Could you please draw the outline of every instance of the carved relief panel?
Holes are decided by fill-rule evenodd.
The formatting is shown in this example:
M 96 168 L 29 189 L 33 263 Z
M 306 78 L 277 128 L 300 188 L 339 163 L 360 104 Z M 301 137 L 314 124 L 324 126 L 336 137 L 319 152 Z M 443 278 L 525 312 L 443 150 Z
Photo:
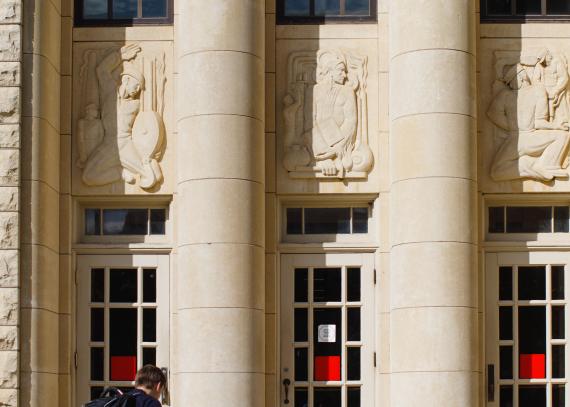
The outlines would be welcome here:
M 170 86 L 171 46 L 145 42 L 124 44 L 92 44 L 84 43 L 76 45 L 74 68 L 74 121 L 72 145 L 74 189 L 76 193 L 122 193 L 167 192 L 169 183 L 164 181 L 168 175 L 169 162 L 167 155 L 169 111 L 167 107 L 170 103 Z
M 289 177 L 295 179 L 310 178 L 365 179 L 373 167 L 374 159 L 369 143 L 368 132 L 368 99 L 367 92 L 368 58 L 355 52 L 337 49 L 323 49 L 318 51 L 299 51 L 290 53 L 288 60 L 287 83 L 287 91 L 282 101 L 283 137 L 283 154 L 282 165 L 288 171 Z

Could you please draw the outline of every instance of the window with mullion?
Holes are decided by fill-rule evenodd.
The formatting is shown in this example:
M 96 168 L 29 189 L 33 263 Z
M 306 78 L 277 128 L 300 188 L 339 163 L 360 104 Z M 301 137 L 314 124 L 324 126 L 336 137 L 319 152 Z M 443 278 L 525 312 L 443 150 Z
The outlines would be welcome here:
M 484 22 L 486 20 L 494 22 L 517 20 L 526 20 L 563 19 L 570 19 L 570 2 L 567 0 L 481 0 L 481 15 Z
M 75 0 L 76 9 L 75 24 L 79 26 L 90 26 L 150 24 L 170 24 L 172 21 L 172 4 L 173 0 Z
M 313 23 L 336 22 L 348 21 L 353 22 L 364 22 L 376 20 L 376 2 L 372 0 L 278 0 L 278 23 L 283 24 Z

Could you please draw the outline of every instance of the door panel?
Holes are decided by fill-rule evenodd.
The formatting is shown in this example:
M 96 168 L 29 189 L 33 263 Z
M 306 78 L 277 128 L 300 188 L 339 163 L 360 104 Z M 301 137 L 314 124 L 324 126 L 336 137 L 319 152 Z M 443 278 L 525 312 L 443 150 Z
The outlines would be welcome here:
M 282 255 L 281 263 L 281 406 L 306 407 L 355 407 L 373 405 L 374 381 L 374 299 L 373 254 L 331 254 L 305 255 Z

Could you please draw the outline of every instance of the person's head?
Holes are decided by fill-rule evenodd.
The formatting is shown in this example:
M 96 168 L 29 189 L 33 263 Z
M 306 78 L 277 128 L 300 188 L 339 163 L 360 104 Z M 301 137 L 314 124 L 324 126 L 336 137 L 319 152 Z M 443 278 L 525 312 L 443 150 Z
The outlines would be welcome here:
M 135 378 L 135 388 L 142 390 L 149 395 L 159 400 L 159 398 L 167 383 L 166 377 L 160 368 L 152 365 L 146 365 L 141 368 L 138 371 Z
M 544 48 L 539 51 L 537 58 L 539 63 L 542 64 L 546 64 L 546 65 L 550 64 L 553 58 L 552 54 L 550 52 L 547 48 Z
M 121 74 L 121 82 L 119 90 L 121 97 L 131 99 L 136 98 L 136 97 L 144 87 L 144 77 L 141 72 L 136 69 L 129 67 L 125 68 Z
M 85 117 L 88 119 L 97 119 L 99 116 L 99 112 L 97 106 L 94 104 L 90 104 L 86 106 L 85 111 Z
M 506 70 L 504 77 L 505 82 L 512 90 L 516 90 L 521 89 L 525 85 L 530 83 L 530 80 L 526 71 L 522 65 L 516 64 Z
M 318 78 L 323 79 L 329 78 L 333 82 L 341 85 L 345 83 L 347 77 L 345 60 L 341 55 L 332 51 L 325 51 L 318 56 Z

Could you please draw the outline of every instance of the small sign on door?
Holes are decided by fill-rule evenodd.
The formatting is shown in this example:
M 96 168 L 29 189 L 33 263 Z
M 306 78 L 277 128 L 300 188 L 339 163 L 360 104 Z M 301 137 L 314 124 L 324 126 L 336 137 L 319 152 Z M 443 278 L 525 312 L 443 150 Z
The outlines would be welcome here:
M 327 324 L 325 325 L 319 325 L 318 328 L 318 342 L 323 343 L 332 343 L 336 342 L 336 325 L 332 324 Z

